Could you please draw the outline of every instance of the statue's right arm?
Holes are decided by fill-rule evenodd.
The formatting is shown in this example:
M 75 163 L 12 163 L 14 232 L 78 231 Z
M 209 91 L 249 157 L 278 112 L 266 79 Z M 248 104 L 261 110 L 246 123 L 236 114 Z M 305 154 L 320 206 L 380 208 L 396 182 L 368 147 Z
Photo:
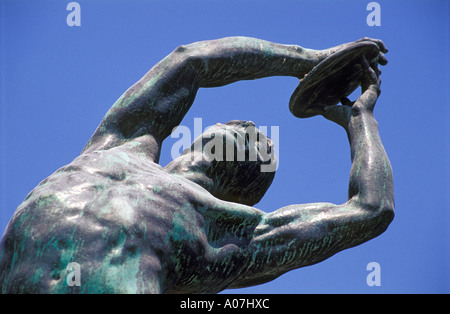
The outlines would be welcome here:
M 86 147 L 85 151 L 111 148 L 125 143 L 129 140 L 148 136 L 152 137 L 155 146 L 160 146 L 163 140 L 170 135 L 174 128 L 180 123 L 192 104 L 198 89 L 202 87 L 212 87 L 221 86 L 241 80 L 248 80 L 271 76 L 289 76 L 302 77 L 312 69 L 325 55 L 319 53 L 315 50 L 306 49 L 292 45 L 283 45 L 248 37 L 229 37 L 216 40 L 199 42 L 179 47 L 156 65 L 122 95 L 107 113 Z
M 323 50 L 306 49 L 296 45 L 285 45 L 248 37 L 229 37 L 215 40 L 202 41 L 179 47 L 157 64 L 136 83 L 127 90 L 116 102 L 108 112 L 85 148 L 84 152 L 99 149 L 106 149 L 121 145 L 134 139 L 133 145 L 141 143 L 148 149 L 143 151 L 157 162 L 162 141 L 170 135 L 174 128 L 178 126 L 191 106 L 200 87 L 216 87 L 242 80 L 249 80 L 272 76 L 290 76 L 302 78 L 316 65 L 328 56 L 343 48 L 350 43 Z M 372 41 L 377 44 L 380 49 L 380 63 L 383 63 L 385 47 L 382 41 L 368 38 L 364 38 L 360 40 Z

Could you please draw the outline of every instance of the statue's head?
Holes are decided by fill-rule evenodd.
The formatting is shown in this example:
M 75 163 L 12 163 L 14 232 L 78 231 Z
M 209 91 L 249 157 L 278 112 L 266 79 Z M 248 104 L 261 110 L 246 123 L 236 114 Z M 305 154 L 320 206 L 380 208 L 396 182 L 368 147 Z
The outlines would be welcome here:
M 253 205 L 260 201 L 273 181 L 277 163 L 274 153 L 273 142 L 258 129 L 253 122 L 234 120 L 224 124 L 217 124 L 207 129 L 202 135 L 195 139 L 190 148 L 185 150 L 181 156 L 168 165 L 168 169 L 173 172 L 192 172 L 186 177 L 207 188 L 211 194 L 222 200 L 235 202 L 248 205 Z M 209 182 L 205 184 L 205 176 Z

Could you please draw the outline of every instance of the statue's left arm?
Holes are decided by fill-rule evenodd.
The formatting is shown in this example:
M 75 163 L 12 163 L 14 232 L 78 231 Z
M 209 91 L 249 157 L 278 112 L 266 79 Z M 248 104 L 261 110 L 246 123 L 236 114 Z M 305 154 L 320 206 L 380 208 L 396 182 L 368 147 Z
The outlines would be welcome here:
M 328 108 L 325 117 L 341 125 L 346 129 L 350 144 L 352 164 L 349 183 L 348 201 L 340 205 L 325 203 L 287 206 L 272 213 L 265 214 L 260 223 L 255 229 L 253 237 L 245 251 L 247 255 L 247 263 L 238 279 L 231 287 L 241 287 L 263 283 L 273 279 L 290 270 L 320 262 L 342 250 L 356 246 L 377 236 L 384 232 L 394 217 L 394 198 L 392 169 L 378 132 L 378 125 L 373 114 L 373 109 L 379 94 L 379 77 L 366 61 L 366 81 L 362 83 L 364 92 L 355 103 Z

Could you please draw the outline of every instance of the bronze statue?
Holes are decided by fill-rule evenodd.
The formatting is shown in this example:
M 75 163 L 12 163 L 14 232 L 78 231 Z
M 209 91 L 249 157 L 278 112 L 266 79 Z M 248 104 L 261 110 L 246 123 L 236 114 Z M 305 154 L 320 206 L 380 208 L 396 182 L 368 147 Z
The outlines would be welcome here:
M 382 41 L 365 38 L 355 42 L 323 50 L 306 49 L 296 45 L 283 45 L 247 37 L 231 37 L 181 46 L 161 61 L 121 96 L 108 112 L 79 157 L 57 171 L 39 184 L 18 208 L 7 227 L 0 244 L 0 292 L 5 293 L 215 293 L 228 288 L 246 287 L 267 282 L 293 269 L 320 262 L 340 251 L 360 244 L 384 232 L 394 217 L 393 181 L 391 166 L 380 139 L 373 109 L 380 92 L 379 65 L 386 65 L 385 47 Z M 268 162 L 263 153 L 267 153 L 273 158 L 271 142 L 250 122 L 238 120 L 216 125 L 194 141 L 192 148 L 163 168 L 158 163 L 162 143 L 180 122 L 191 106 L 199 87 L 217 87 L 238 81 L 261 78 L 270 76 L 294 76 L 302 80 L 291 100 L 290 111 L 301 118 L 319 114 L 345 128 L 350 143 L 352 164 L 347 202 L 340 205 L 322 203 L 288 206 L 267 214 L 253 207 L 263 196 L 273 180 L 274 172 L 262 171 L 260 166 Z M 236 149 L 245 149 L 246 160 L 216 160 L 206 148 L 212 139 L 229 139 Z M 67 267 L 71 262 L 80 265 L 81 281 L 80 285 L 67 285 Z M 362 95 L 353 103 L 346 98 L 360 84 Z M 236 145 L 238 138 L 244 140 L 245 146 Z M 229 146 L 224 145 L 223 155 Z

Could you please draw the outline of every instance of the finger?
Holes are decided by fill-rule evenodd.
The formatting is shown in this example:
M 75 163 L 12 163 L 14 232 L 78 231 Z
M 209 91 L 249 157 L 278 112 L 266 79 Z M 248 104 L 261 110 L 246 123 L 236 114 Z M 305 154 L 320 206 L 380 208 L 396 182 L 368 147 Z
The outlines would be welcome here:
M 367 75 L 371 69 L 373 71 L 372 67 L 369 63 L 364 55 L 361 55 L 361 65 L 365 75 Z
M 357 42 L 366 41 L 370 41 L 376 44 L 379 48 L 382 53 L 386 53 L 388 52 L 388 48 L 387 50 L 386 46 L 383 41 L 379 39 L 375 39 L 367 37 L 365 37 L 355 41 Z
M 388 50 L 385 45 L 383 41 L 381 40 L 375 40 L 376 43 L 380 49 L 382 53 L 387 53 L 388 51 Z
M 369 86 L 373 84 L 377 85 L 378 81 L 378 76 L 374 70 L 369 64 L 367 60 L 364 55 L 363 55 L 361 59 L 361 63 L 363 72 L 363 78 L 361 84 L 361 86 L 364 92 Z
M 372 85 L 373 84 L 377 85 L 378 81 L 378 77 L 375 72 L 371 67 L 367 67 L 369 68 L 366 68 L 365 73 L 366 84 L 368 85 Z
M 379 53 L 378 62 L 379 64 L 384 66 L 385 65 L 389 62 L 388 61 L 385 56 L 383 52 L 381 52 Z

